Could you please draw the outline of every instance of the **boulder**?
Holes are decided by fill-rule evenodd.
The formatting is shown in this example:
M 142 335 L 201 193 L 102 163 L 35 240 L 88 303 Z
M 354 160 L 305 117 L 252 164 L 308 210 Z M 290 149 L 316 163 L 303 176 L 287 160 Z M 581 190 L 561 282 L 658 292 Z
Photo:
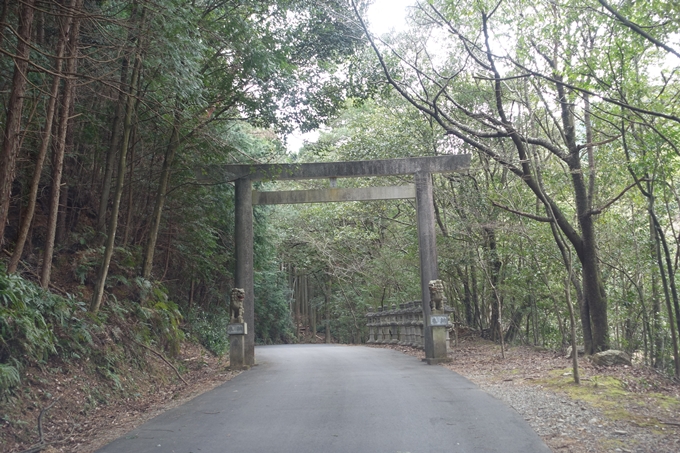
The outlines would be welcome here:
M 585 349 L 583 345 L 577 345 L 577 349 L 578 353 L 579 356 L 583 356 L 585 353 Z M 566 351 L 566 358 L 572 358 L 572 346 L 569 346 Z
M 625 365 L 632 365 L 630 356 L 626 353 L 622 351 L 616 350 L 609 350 L 594 354 L 591 358 L 592 362 L 596 365 L 602 366 Z

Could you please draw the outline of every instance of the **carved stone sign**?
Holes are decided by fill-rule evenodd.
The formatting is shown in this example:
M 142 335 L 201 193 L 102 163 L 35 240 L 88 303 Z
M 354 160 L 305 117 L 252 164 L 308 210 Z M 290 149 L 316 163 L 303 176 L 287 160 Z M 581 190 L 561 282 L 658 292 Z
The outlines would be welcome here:
M 430 318 L 430 326 L 447 326 L 449 321 L 449 319 L 448 315 L 431 315 Z
M 227 331 L 228 335 L 246 335 L 247 333 L 247 324 L 245 323 L 232 323 L 234 324 L 229 324 L 227 327 Z

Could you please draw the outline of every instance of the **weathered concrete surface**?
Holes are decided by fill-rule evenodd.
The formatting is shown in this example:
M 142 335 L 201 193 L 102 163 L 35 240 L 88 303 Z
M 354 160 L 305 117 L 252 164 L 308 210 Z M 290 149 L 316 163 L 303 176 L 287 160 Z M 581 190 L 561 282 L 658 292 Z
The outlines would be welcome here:
M 246 368 L 248 365 L 245 356 L 245 335 L 237 334 L 229 335 L 230 351 L 230 363 L 230 368 L 233 370 L 238 370 Z M 246 326 L 248 324 L 243 324 Z
M 416 195 L 417 225 L 420 263 L 421 292 L 424 320 L 428 320 L 431 313 L 429 282 L 438 279 L 438 270 L 436 240 L 432 177 L 430 173 L 415 173 Z M 434 347 L 431 327 L 426 321 L 423 329 L 426 358 L 430 359 L 434 358 Z
M 252 181 L 246 178 L 236 181 L 235 188 L 235 256 L 236 260 L 235 271 L 235 287 L 244 289 L 245 295 L 243 302 L 244 308 L 244 321 L 251 327 L 245 336 L 244 351 L 245 364 L 251 366 L 255 363 L 254 350 L 255 341 L 254 334 L 254 310 L 253 239 Z
M 438 326 L 436 327 L 431 327 L 433 342 L 433 353 L 432 358 L 427 358 L 428 364 L 435 364 L 449 362 L 450 360 L 447 354 L 448 350 L 447 345 L 447 326 Z
M 229 165 L 196 171 L 196 177 L 200 180 L 233 181 L 247 176 L 252 180 L 276 180 L 317 179 L 333 177 L 357 177 L 414 174 L 419 172 L 430 173 L 439 173 L 459 171 L 468 169 L 472 155 L 443 155 L 445 156 L 423 157 L 381 160 L 287 164 Z
M 356 452 L 467 453 L 480 452 L 525 453 L 550 452 L 548 448 L 516 412 L 482 391 L 464 378 L 443 367 L 429 366 L 414 358 L 391 350 L 352 346 L 316 345 L 257 347 L 258 365 L 214 390 L 160 416 L 101 449 L 100 453 L 198 452 L 205 453 L 239 452 L 316 453 Z
M 363 201 L 382 200 L 415 198 L 415 185 L 398 186 L 355 188 L 335 188 L 308 190 L 280 191 L 253 191 L 253 205 L 265 205 L 286 204 L 309 203 L 356 201 Z

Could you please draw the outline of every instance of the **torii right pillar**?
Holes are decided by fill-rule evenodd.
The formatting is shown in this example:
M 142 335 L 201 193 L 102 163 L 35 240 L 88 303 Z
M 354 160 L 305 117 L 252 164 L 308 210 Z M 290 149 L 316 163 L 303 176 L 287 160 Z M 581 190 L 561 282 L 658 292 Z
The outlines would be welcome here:
M 441 335 L 442 326 L 435 326 L 433 331 L 429 283 L 434 280 L 438 280 L 438 273 L 436 239 L 433 192 L 432 178 L 430 172 L 417 172 L 414 176 L 416 188 L 416 200 L 421 280 L 421 296 L 424 319 L 423 333 L 424 337 L 425 360 L 429 364 L 443 363 L 449 360 L 447 353 L 446 335 Z M 436 329 L 436 339 L 432 334 Z

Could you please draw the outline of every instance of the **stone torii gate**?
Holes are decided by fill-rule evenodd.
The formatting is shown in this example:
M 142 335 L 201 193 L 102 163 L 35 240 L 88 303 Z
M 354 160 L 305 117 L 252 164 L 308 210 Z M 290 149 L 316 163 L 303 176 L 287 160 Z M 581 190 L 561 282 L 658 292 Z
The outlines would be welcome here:
M 244 365 L 255 365 L 253 250 L 253 204 L 282 204 L 320 202 L 359 201 L 407 198 L 416 198 L 421 282 L 422 308 L 426 321 L 430 316 L 430 295 L 428 285 L 429 281 L 438 279 L 436 240 L 432 181 L 431 174 L 466 170 L 470 164 L 471 155 L 446 155 L 442 156 L 344 162 L 288 164 L 232 165 L 223 167 L 229 181 L 235 181 L 235 243 L 236 257 L 235 286 L 245 290 L 244 309 L 244 321 L 252 327 L 245 333 Z M 251 182 L 261 180 L 295 180 L 331 178 L 331 189 L 270 192 L 253 191 Z M 390 176 L 396 175 L 414 175 L 415 185 L 359 188 L 334 188 L 335 178 Z M 426 358 L 434 360 L 434 347 L 431 327 L 427 321 L 424 329 Z

